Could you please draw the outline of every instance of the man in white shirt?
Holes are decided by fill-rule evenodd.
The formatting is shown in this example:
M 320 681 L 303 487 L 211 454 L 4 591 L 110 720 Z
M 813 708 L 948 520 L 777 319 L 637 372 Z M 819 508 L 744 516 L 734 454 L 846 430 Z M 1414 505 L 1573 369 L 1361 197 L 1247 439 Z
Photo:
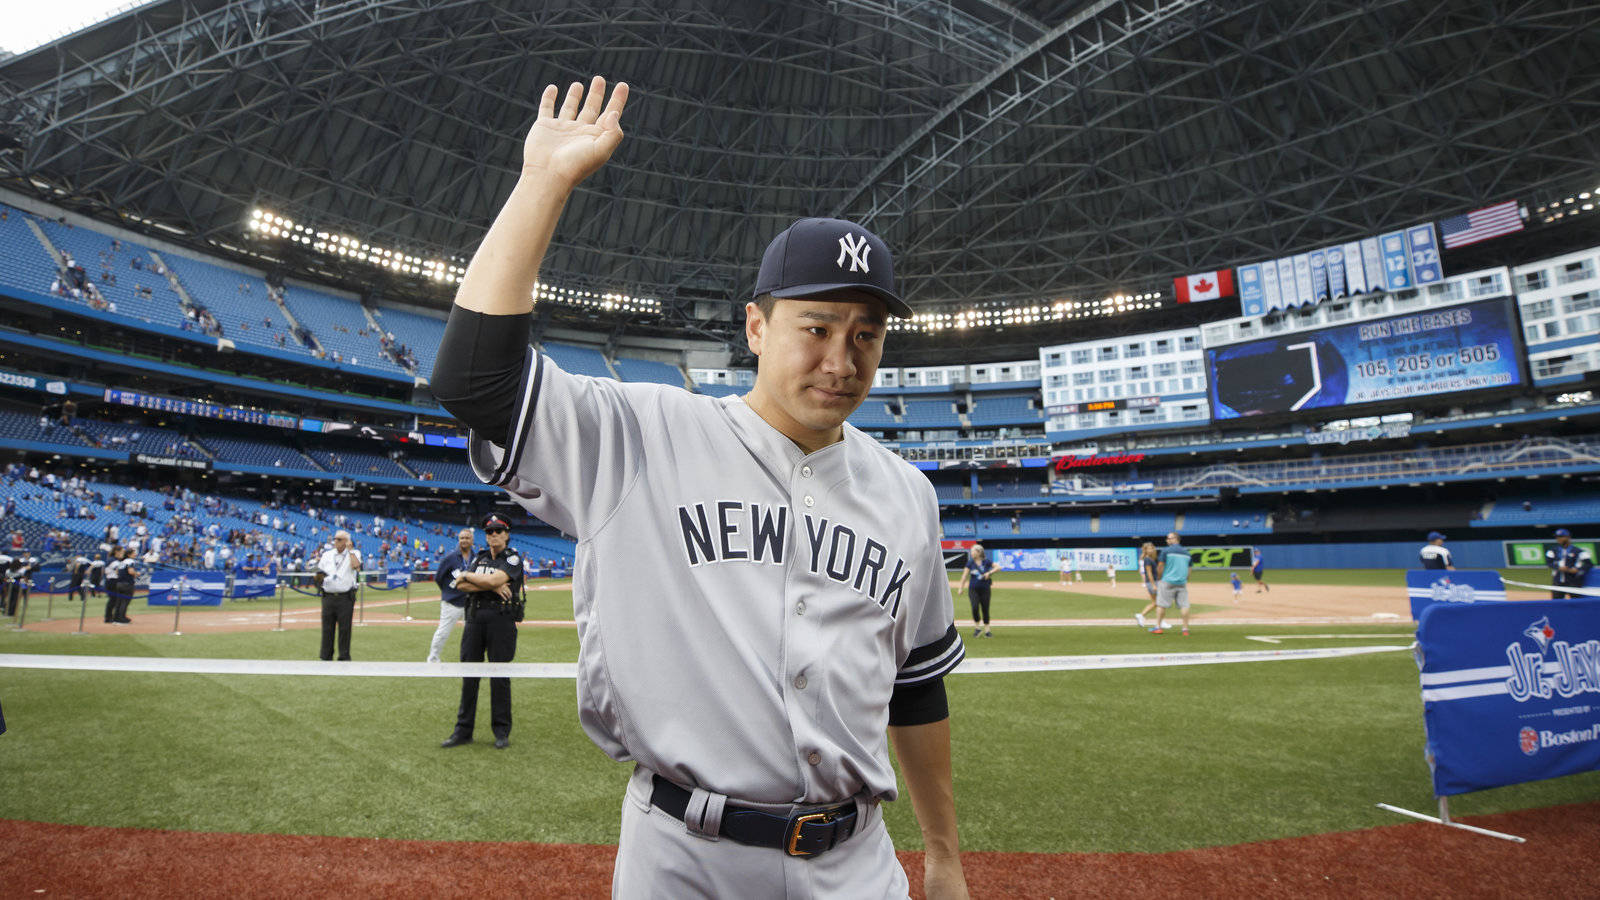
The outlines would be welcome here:
M 360 552 L 354 549 L 348 532 L 341 530 L 334 535 L 332 548 L 324 551 L 317 564 L 315 577 L 322 592 L 322 634 L 320 656 L 322 660 L 334 660 L 335 635 L 338 634 L 338 660 L 350 661 L 350 646 L 356 584 L 361 568 Z

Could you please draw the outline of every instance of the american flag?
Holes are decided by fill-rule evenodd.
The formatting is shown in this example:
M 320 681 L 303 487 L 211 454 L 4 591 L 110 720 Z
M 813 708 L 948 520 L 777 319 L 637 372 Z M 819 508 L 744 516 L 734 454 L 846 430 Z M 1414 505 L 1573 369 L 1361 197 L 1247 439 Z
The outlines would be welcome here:
M 1448 249 L 1467 245 L 1523 230 L 1524 227 L 1518 201 L 1514 200 L 1470 212 L 1464 215 L 1443 219 L 1439 223 L 1443 246 Z

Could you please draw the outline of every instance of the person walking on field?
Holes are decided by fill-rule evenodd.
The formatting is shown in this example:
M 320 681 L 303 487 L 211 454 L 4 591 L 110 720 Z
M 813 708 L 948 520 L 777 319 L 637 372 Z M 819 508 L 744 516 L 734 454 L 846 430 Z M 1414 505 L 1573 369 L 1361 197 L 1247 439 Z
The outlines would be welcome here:
M 992 636 L 990 629 L 990 602 L 993 573 L 999 570 L 999 564 L 986 558 L 984 547 L 980 544 L 971 548 L 957 591 L 960 592 L 970 590 L 969 596 L 975 628 L 972 635 L 988 637 Z
M 1108 579 L 1109 585 L 1112 589 L 1116 587 L 1116 569 L 1114 564 L 1108 564 L 1106 567 L 1106 572 Z
M 1164 634 L 1164 621 L 1168 610 L 1174 605 L 1178 605 L 1182 615 L 1182 636 L 1189 636 L 1190 603 L 1187 590 L 1190 559 L 1188 551 L 1181 546 L 1179 536 L 1174 532 L 1167 535 L 1167 547 L 1160 552 L 1157 563 L 1158 589 L 1157 604 L 1158 610 L 1156 626 L 1150 633 Z
M 1157 609 L 1158 585 L 1158 564 L 1155 545 L 1151 542 L 1144 542 L 1141 547 L 1138 564 L 1143 583 L 1150 600 L 1143 609 L 1133 615 L 1137 624 L 1141 629 L 1148 629 L 1146 615 Z

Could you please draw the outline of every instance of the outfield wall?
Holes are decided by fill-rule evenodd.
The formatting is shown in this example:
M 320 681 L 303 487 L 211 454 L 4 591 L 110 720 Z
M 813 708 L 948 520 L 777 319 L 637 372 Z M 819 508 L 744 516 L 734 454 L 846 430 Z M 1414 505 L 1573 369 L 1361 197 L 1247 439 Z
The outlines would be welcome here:
M 1419 567 L 1419 552 L 1425 541 L 1419 540 L 1412 542 L 1357 542 L 1298 544 L 1255 544 L 1262 552 L 1267 569 L 1330 569 L 1353 568 L 1407 569 Z M 1457 568 L 1498 569 L 1504 565 L 1502 542 L 1498 540 L 1447 540 L 1445 546 L 1451 553 Z

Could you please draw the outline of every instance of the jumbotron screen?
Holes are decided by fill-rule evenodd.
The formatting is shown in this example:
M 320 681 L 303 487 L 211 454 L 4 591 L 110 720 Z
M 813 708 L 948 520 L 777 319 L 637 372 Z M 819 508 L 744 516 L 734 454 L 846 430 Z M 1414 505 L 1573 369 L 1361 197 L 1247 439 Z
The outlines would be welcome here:
M 1332 327 L 1206 350 L 1212 417 L 1217 420 L 1521 385 L 1525 381 L 1514 313 L 1508 300 L 1499 299 Z

